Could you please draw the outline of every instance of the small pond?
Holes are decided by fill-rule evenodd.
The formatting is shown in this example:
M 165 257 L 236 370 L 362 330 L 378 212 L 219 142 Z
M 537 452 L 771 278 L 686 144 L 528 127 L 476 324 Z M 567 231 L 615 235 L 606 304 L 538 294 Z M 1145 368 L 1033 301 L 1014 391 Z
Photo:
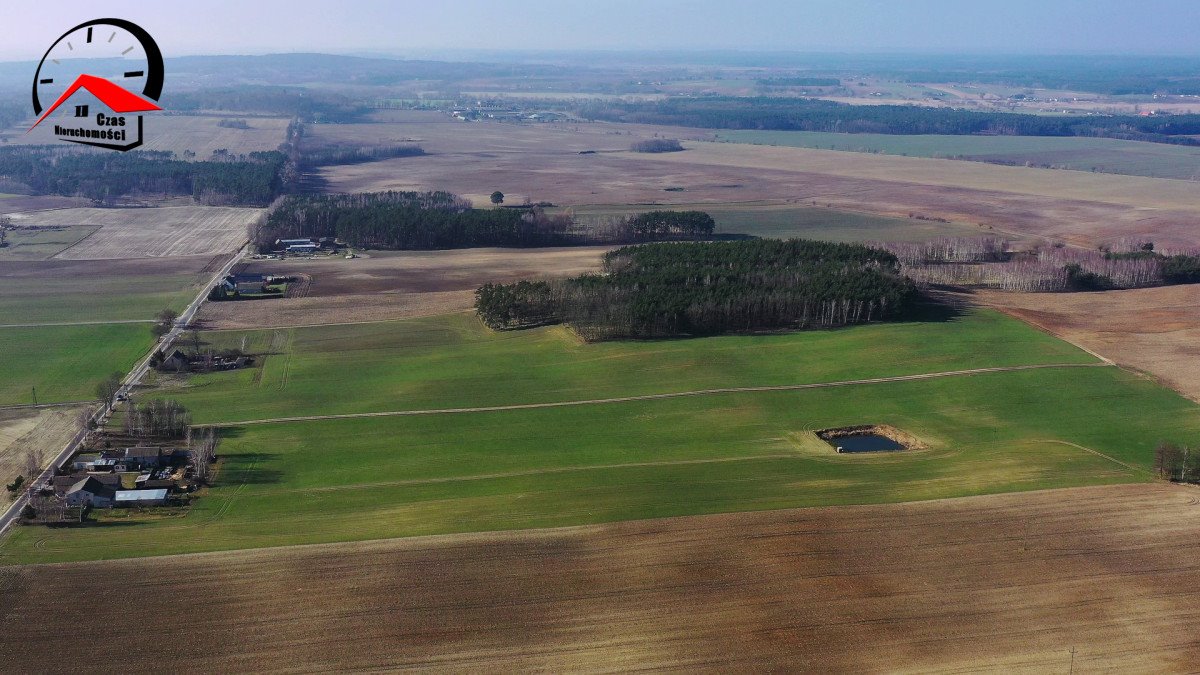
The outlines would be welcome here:
M 875 433 L 863 433 L 827 439 L 828 443 L 841 453 L 885 452 L 904 450 L 905 446 L 891 438 Z

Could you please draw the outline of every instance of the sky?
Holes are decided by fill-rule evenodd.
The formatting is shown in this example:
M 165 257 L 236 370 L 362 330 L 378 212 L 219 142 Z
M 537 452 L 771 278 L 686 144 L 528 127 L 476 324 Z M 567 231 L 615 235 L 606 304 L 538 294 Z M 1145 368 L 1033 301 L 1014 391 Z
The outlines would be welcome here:
M 36 60 L 61 33 L 84 21 L 111 16 L 138 22 L 154 36 L 166 56 L 294 52 L 428 54 L 440 50 L 719 50 L 878 53 L 1093 54 L 1200 55 L 1200 0 L 480 0 L 193 0 L 189 2 L 94 0 L 6 0 L 0 11 L 0 60 Z

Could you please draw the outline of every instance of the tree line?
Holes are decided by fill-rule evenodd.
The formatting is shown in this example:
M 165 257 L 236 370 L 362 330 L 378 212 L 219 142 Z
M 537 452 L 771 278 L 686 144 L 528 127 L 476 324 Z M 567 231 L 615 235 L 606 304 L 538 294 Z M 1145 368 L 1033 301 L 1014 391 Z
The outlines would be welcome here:
M 1094 250 L 1069 248 L 1061 245 L 1040 247 L 1031 251 L 1009 252 L 1007 240 L 991 237 L 977 238 L 941 238 L 922 243 L 875 243 L 897 255 L 906 275 L 921 283 L 994 287 L 1003 290 L 1026 292 L 1098 291 L 1193 283 L 1200 283 L 1200 256 L 1195 252 L 1174 252 L 1167 254 L 1154 251 L 1152 242 L 1125 242 L 1121 245 L 1128 250 L 1116 251 L 1109 247 Z
M 669 125 L 722 129 L 790 130 L 852 133 L 971 135 L 977 134 L 1027 136 L 1095 136 L 1196 145 L 1200 142 L 1185 136 L 1200 134 L 1200 114 L 1138 117 L 1133 115 L 1095 116 L 1045 116 L 1017 113 L 983 112 L 909 105 L 853 105 L 823 100 L 773 97 L 674 97 L 659 101 L 634 101 L 602 100 L 585 102 L 574 111 L 589 120 Z
M 34 194 L 50 194 L 85 197 L 99 204 L 111 203 L 115 199 L 137 193 L 191 196 L 199 202 L 209 204 L 267 205 L 277 196 L 283 187 L 282 171 L 287 157 L 281 152 L 255 152 L 230 158 L 229 161 L 185 161 L 174 159 L 172 153 L 147 151 L 126 153 L 97 152 L 51 146 L 13 146 L 0 149 L 0 177 L 23 184 Z
M 1194 448 L 1163 442 L 1156 447 L 1153 464 L 1154 471 L 1160 478 L 1175 482 L 1200 483 L 1200 448 Z
M 431 250 L 491 246 L 526 247 L 704 238 L 711 235 L 716 224 L 706 212 L 653 211 L 590 224 L 578 224 L 569 213 L 553 215 L 539 207 L 474 209 L 470 201 L 448 192 L 392 192 L 333 195 L 293 195 L 277 200 L 252 228 L 252 239 L 262 252 L 273 249 L 278 239 L 332 237 L 359 248 L 410 250 Z
M 513 284 L 487 284 L 476 291 L 476 311 L 485 324 L 498 330 L 566 322 L 585 339 L 658 338 L 759 330 L 834 327 L 903 317 L 911 311 L 918 297 L 914 283 L 900 275 L 898 261 L 891 253 L 861 245 L 799 240 L 754 240 L 731 242 L 707 242 L 629 246 L 607 253 L 602 261 L 603 274 L 588 274 L 562 281 L 524 281 Z

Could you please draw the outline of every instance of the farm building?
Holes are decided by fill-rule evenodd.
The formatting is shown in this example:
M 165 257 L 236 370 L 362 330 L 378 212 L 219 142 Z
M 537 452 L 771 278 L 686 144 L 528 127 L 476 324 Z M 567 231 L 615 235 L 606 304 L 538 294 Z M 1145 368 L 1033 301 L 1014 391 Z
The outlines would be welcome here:
M 115 491 L 121 487 L 121 478 L 118 474 L 109 473 L 95 474 L 75 473 L 70 475 L 57 476 L 51 477 L 50 486 L 56 496 L 64 497 L 69 490 L 77 484 L 90 478 Z
M 104 458 L 114 461 L 117 472 L 154 469 L 182 464 L 186 461 L 187 451 L 182 449 L 155 447 L 129 447 L 127 448 L 104 452 Z
M 157 505 L 165 504 L 168 493 L 168 489 L 140 489 L 138 490 L 120 490 L 115 492 L 113 503 L 116 506 Z
M 99 453 L 81 453 L 72 460 L 72 469 L 79 470 L 86 470 L 90 469 L 92 464 L 101 458 Z
M 226 291 L 231 293 L 235 292 L 239 294 L 260 294 L 265 292 L 268 283 L 268 279 L 265 275 L 257 274 L 241 274 L 235 275 L 231 274 L 226 276 L 222 282 L 222 286 Z
M 64 498 L 68 506 L 84 506 L 89 505 L 97 507 L 107 507 L 113 504 L 118 491 L 104 484 L 96 478 L 90 476 L 79 481 L 66 490 Z
M 318 249 L 318 245 L 310 242 L 305 244 L 296 244 L 287 246 L 286 252 L 296 254 L 308 254 L 315 253 Z
M 164 358 L 162 362 L 158 366 L 160 370 L 169 371 L 183 372 L 188 370 L 190 366 L 190 359 L 181 349 L 174 349 L 171 354 Z

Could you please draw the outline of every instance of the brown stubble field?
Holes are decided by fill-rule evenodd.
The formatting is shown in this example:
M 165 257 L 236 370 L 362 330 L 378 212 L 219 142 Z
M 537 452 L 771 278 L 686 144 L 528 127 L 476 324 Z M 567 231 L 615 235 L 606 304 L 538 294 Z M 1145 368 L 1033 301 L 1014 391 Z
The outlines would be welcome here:
M 261 213 L 261 209 L 247 208 L 191 206 L 164 206 L 148 208 L 68 208 L 12 214 L 14 225 L 36 227 L 60 227 L 84 224 L 98 228 L 95 232 L 56 254 L 55 259 L 76 260 L 93 260 L 212 255 L 233 252 L 248 238 L 247 228 Z
M 1187 672 L 1200 662 L 1200 592 L 1195 544 L 1200 531 L 1200 490 L 1178 486 L 1142 484 L 875 506 L 823 508 L 680 518 L 552 530 L 447 536 L 107 562 L 0 568 L 0 587 L 8 601 L 0 620 L 0 659 L 13 671 L 66 672 L 91 663 L 119 663 L 126 672 L 156 672 L 167 661 L 179 672 L 378 670 L 396 668 L 463 671 L 677 669 L 725 671 L 748 669 L 869 672 L 942 671 L 1068 672 L 1072 665 L 1080 672 Z M 155 626 L 154 649 L 130 649 L 123 640 L 63 640 L 80 625 L 102 625 L 113 636 Z M 80 602 L 79 598 L 130 598 L 138 610 L 123 602 Z
M 165 151 L 174 153 L 177 159 L 185 159 L 185 152 L 190 151 L 196 154 L 190 159 L 201 160 L 212 160 L 214 151 L 223 149 L 235 154 L 277 150 L 286 139 L 286 132 L 290 119 L 281 117 L 262 117 L 225 115 L 177 115 L 154 114 L 144 116 L 144 144 L 136 151 Z M 0 131 L 0 139 L 11 145 L 30 145 L 53 144 L 59 142 L 53 133 L 53 125 L 48 123 L 26 133 L 33 121 L 32 117 L 10 129 Z M 220 121 L 229 118 L 245 120 L 249 128 L 241 129 L 219 126 Z
M 601 257 L 608 247 L 580 247 L 533 249 L 482 248 L 462 250 L 393 252 L 373 251 L 364 257 L 348 260 L 341 257 L 251 261 L 240 267 L 239 272 L 301 276 L 285 298 L 248 301 L 210 302 L 203 306 L 198 320 L 209 329 L 243 329 L 366 321 L 382 321 L 467 310 L 473 306 L 475 289 L 486 283 L 510 283 L 521 279 L 567 277 L 598 270 Z
M 1019 167 L 1007 167 L 946 160 L 704 142 L 710 133 L 704 130 L 598 123 L 523 125 L 492 122 L 462 123 L 440 114 L 392 112 L 376 124 L 315 126 L 312 133 L 324 142 L 358 142 L 373 137 L 420 143 L 429 155 L 323 169 L 320 174 L 331 191 L 348 192 L 396 189 L 448 189 L 484 204 L 488 193 L 499 188 L 513 201 L 527 198 L 564 205 L 685 203 L 697 205 L 779 200 L 901 217 L 915 214 L 973 224 L 1017 237 L 1054 239 L 1089 246 L 1126 236 L 1151 234 L 1160 245 L 1198 245 L 1200 195 L 1191 182 Z M 654 154 L 628 152 L 631 141 L 656 136 L 688 139 L 685 152 Z
M 32 452 L 43 464 L 62 450 L 79 429 L 77 420 L 82 408 L 69 406 L 39 409 L 23 408 L 0 409 L 0 482 L 7 485 L 18 475 L 25 473 L 28 453 Z M 0 509 L 12 502 L 11 495 L 6 491 L 0 491 Z
M 1047 294 L 984 291 L 973 294 L 973 299 L 982 304 L 995 307 L 1124 365 L 1148 373 L 1164 384 L 1195 400 L 1200 401 L 1200 285 L 1180 285 L 1152 288 L 1091 293 Z

